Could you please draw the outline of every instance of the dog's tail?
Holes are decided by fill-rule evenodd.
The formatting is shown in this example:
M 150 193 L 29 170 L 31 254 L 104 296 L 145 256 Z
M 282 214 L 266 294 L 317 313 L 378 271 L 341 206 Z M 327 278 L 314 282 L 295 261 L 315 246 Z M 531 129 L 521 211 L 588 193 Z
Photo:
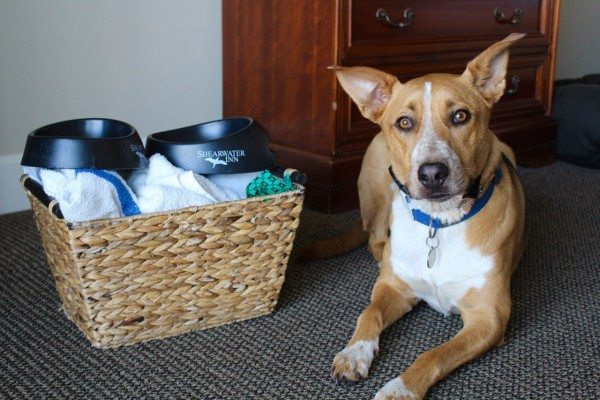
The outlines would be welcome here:
M 357 219 L 348 230 L 335 237 L 310 244 L 300 249 L 297 257 L 298 261 L 303 262 L 325 259 L 349 252 L 365 243 L 368 239 L 368 233 L 363 230 L 362 219 Z

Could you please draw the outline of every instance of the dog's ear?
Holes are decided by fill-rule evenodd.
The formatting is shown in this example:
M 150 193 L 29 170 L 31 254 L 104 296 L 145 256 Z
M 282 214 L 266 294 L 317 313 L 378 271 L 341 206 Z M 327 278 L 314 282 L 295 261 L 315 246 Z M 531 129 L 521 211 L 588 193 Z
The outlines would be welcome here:
M 343 67 L 335 65 L 327 68 L 334 71 L 341 85 L 358 107 L 363 116 L 376 123 L 380 120 L 391 95 L 392 87 L 398 81 L 396 77 L 375 69 L 367 67 Z
M 505 78 L 509 56 L 509 47 L 515 42 L 525 36 L 525 34 L 519 33 L 512 33 L 501 41 L 494 44 L 484 51 L 474 59 L 468 63 L 467 67 L 462 76 L 475 86 L 487 103 L 490 106 L 497 102 L 503 94 L 505 89 Z

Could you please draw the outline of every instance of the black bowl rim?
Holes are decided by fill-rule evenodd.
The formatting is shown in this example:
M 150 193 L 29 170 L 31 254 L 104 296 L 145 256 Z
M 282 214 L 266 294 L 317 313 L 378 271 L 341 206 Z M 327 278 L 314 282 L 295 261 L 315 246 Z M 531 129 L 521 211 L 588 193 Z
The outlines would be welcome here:
M 28 134 L 20 165 L 50 169 L 77 169 L 81 168 L 119 170 L 132 170 L 148 168 L 148 161 L 143 142 L 136 128 L 128 122 L 111 118 L 93 117 L 87 117 L 60 121 L 45 125 L 32 131 Z M 127 131 L 124 135 L 107 137 L 99 136 L 77 136 L 61 134 L 44 134 L 44 130 L 51 128 L 55 131 L 62 125 L 72 124 L 83 121 L 100 121 L 115 124 Z M 54 152 L 56 146 L 68 144 L 77 147 L 74 154 L 62 157 Z M 118 148 L 115 153 L 110 152 L 114 147 Z M 103 155 L 99 158 L 97 150 L 101 151 Z M 87 155 L 81 153 L 82 149 Z M 79 129 L 80 133 L 85 131 Z M 42 148 L 47 150 L 41 151 Z
M 156 132 L 148 136 L 147 140 L 152 140 L 170 145 L 183 146 L 192 146 L 210 143 L 217 141 L 221 141 L 238 134 L 249 129 L 254 125 L 255 126 L 259 125 L 254 118 L 245 116 L 237 116 L 235 117 L 229 117 L 200 123 L 178 128 L 172 129 L 165 131 Z M 232 132 L 228 133 L 222 137 L 216 138 L 210 140 L 181 142 L 180 141 L 168 140 L 158 138 L 157 135 L 169 135 L 184 130 L 214 123 L 220 123 L 224 121 L 228 121 L 230 120 L 246 120 L 247 124 L 242 128 Z
M 50 138 L 77 140 L 123 140 L 139 134 L 136 128 L 132 125 L 124 121 L 110 118 L 96 117 L 91 117 L 87 118 L 78 118 L 60 121 L 48 124 L 31 131 L 28 136 L 39 138 Z M 108 121 L 122 124 L 130 128 L 130 132 L 126 135 L 114 137 L 91 137 L 81 136 L 59 135 L 49 135 L 37 134 L 42 130 L 46 129 L 53 126 L 82 121 L 91 121 L 93 120 Z

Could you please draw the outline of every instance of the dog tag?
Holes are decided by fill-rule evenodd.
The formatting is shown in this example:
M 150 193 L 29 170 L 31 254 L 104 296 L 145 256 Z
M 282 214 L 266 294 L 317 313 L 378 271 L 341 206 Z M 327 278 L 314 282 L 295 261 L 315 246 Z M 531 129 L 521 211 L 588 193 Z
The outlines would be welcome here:
M 427 260 L 427 266 L 430 270 L 432 268 L 435 262 L 436 258 L 436 249 L 432 247 L 429 251 L 428 253 Z
M 433 220 L 432 218 L 430 221 L 429 233 L 427 238 L 425 242 L 429 249 L 427 260 L 427 266 L 430 270 L 435 263 L 436 259 L 436 249 L 439 245 L 439 240 L 436 235 L 437 233 L 437 228 L 432 228 Z

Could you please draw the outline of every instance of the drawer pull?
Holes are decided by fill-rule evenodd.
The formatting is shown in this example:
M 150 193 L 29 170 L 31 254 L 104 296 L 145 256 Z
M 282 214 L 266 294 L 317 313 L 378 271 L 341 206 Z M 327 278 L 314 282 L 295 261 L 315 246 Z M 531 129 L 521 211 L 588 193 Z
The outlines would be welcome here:
M 495 7 L 494 12 L 495 20 L 500 23 L 506 23 L 510 24 L 515 25 L 519 23 L 524 13 L 524 10 L 520 8 L 515 8 L 514 12 L 511 18 L 509 19 L 499 7 Z
M 389 25 L 398 28 L 403 28 L 411 26 L 412 19 L 414 14 L 410 8 L 404 9 L 404 20 L 398 22 L 394 22 L 387 13 L 385 9 L 381 8 L 376 11 L 376 17 L 379 21 L 384 22 Z
M 511 95 L 515 94 L 519 91 L 520 77 L 516 75 L 512 77 L 511 82 L 511 86 L 505 90 L 504 94 L 507 95 Z

